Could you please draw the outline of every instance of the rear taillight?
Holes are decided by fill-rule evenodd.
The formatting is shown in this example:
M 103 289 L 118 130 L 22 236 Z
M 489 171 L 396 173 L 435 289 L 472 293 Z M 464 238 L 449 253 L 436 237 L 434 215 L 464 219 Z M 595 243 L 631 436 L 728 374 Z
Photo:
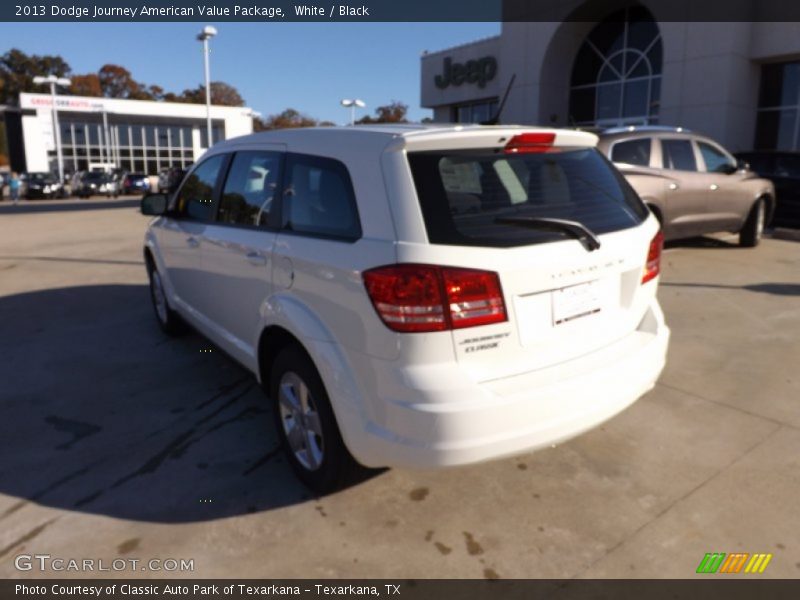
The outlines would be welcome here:
M 526 153 L 540 153 L 549 151 L 553 146 L 555 138 L 555 133 L 547 132 L 536 132 L 534 133 L 524 133 L 513 136 L 504 149 L 505 153 L 509 154 Z
M 401 264 L 372 269 L 363 273 L 366 290 L 379 316 L 390 329 L 400 332 L 434 332 L 502 322 L 507 320 L 503 297 L 498 275 L 493 272 L 470 269 L 413 264 Z
M 663 233 L 660 230 L 653 239 L 650 244 L 647 256 L 647 260 L 645 266 L 641 283 L 643 284 L 653 279 L 659 275 L 662 250 L 663 249 L 664 237 Z

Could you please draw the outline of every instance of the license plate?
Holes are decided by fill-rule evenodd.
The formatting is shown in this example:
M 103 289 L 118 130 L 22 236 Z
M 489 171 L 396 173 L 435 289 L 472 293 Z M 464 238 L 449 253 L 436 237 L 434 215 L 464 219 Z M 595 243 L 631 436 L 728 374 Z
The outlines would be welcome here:
M 557 290 L 552 293 L 553 325 L 559 325 L 601 312 L 603 305 L 601 287 L 596 280 L 594 281 Z

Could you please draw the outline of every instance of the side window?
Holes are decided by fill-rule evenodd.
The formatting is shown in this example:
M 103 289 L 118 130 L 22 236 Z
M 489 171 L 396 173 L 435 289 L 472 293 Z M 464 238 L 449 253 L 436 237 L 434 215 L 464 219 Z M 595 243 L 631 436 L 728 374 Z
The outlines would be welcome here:
M 614 143 L 612 149 L 611 158 L 612 162 L 619 163 L 642 166 L 646 167 L 650 165 L 651 144 L 651 138 L 646 138 Z
M 271 211 L 274 205 L 273 201 L 279 180 L 279 172 L 282 153 L 262 151 L 247 151 L 235 153 L 223 190 L 218 217 L 219 222 L 233 224 L 257 226 L 269 226 Z
M 661 139 L 662 151 L 663 168 L 685 171 L 697 171 L 697 166 L 692 145 L 690 140 L 666 139 Z
M 698 141 L 697 143 L 706 166 L 706 172 L 727 173 L 736 169 L 736 163 L 728 156 L 716 147 L 706 143 Z
M 302 155 L 290 154 L 287 160 L 285 184 L 282 209 L 284 228 L 295 232 L 353 240 L 361 237 L 361 230 L 351 180 L 345 166 L 340 162 L 332 159 Z
M 175 205 L 180 217 L 201 221 L 211 221 L 214 217 L 213 192 L 225 159 L 225 155 L 216 155 L 201 163 L 185 180 L 178 194 Z

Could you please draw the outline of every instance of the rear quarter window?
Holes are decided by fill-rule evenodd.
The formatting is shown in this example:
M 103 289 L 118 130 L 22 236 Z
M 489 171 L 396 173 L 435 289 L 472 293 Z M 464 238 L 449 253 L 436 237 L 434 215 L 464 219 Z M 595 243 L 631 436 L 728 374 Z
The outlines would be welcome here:
M 646 167 L 650 165 L 651 149 L 651 138 L 639 139 L 614 143 L 612 147 L 611 160 L 616 163 L 622 163 Z
M 621 174 L 595 148 L 565 148 L 555 152 L 508 155 L 493 149 L 462 151 L 410 152 L 408 157 L 429 240 L 433 244 L 473 246 L 511 247 L 566 239 L 557 232 L 530 229 L 496 222 L 498 218 L 517 217 L 555 218 L 577 221 L 597 235 L 636 226 L 647 217 L 649 212 Z

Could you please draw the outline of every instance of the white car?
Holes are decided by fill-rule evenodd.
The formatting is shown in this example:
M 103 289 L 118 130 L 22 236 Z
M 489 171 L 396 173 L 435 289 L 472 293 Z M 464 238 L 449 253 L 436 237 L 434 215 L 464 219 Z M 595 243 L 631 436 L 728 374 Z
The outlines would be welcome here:
M 144 250 L 156 315 L 163 330 L 174 333 L 185 320 L 253 373 L 272 400 L 279 432 L 294 470 L 307 485 L 322 492 L 347 481 L 356 463 L 369 467 L 439 467 L 471 463 L 527 452 L 574 436 L 611 418 L 653 387 L 665 363 L 669 333 L 656 297 L 662 245 L 658 222 L 612 165 L 596 150 L 597 136 L 584 132 L 500 126 L 372 126 L 271 131 L 216 144 L 194 167 L 173 196 L 149 195 L 142 200 L 142 213 L 157 216 L 147 230 Z

